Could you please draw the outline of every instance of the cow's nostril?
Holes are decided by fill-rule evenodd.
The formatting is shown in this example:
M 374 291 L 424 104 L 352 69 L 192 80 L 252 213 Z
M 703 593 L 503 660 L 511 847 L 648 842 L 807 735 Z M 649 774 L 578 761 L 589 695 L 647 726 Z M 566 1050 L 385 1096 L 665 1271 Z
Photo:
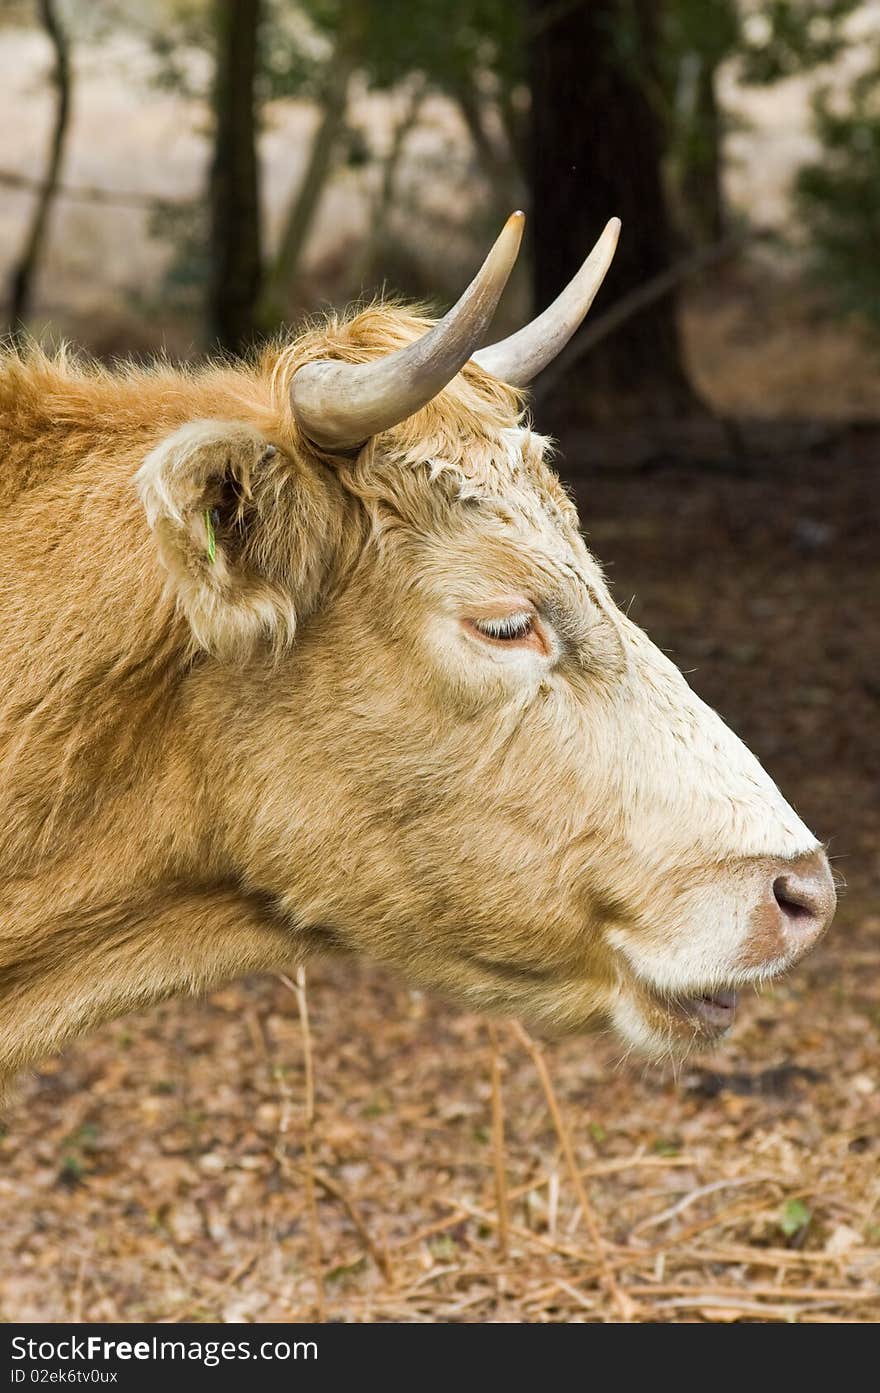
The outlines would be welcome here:
M 818 940 L 831 922 L 836 905 L 834 884 L 827 858 L 822 850 L 818 848 L 813 852 L 787 859 L 759 860 L 759 898 L 752 911 L 750 922 L 751 932 L 742 960 L 744 966 L 778 970 L 781 962 L 789 965 L 801 958 Z
M 814 939 L 828 926 L 836 905 L 836 897 L 828 863 L 824 853 L 818 852 L 803 857 L 787 866 L 774 879 L 772 885 L 773 896 L 788 931 L 802 938 Z
M 796 921 L 813 918 L 815 911 L 815 906 L 809 894 L 802 886 L 792 885 L 790 876 L 780 876 L 773 883 L 773 893 L 777 903 L 782 911 L 788 918 Z

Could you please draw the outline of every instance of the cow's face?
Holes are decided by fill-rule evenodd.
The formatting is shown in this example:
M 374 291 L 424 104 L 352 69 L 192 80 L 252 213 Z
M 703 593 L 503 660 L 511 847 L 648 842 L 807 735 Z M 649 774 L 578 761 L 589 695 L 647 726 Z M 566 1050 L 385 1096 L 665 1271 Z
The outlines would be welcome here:
M 369 516 L 369 538 L 359 564 L 334 601 L 307 625 L 287 676 L 297 692 L 297 719 L 310 723 L 309 774 L 315 791 L 297 817 L 297 855 L 305 835 L 315 873 L 308 917 L 347 945 L 405 968 L 411 977 L 480 1009 L 511 1011 L 553 1027 L 581 1029 L 589 1020 L 612 1023 L 627 1041 L 654 1051 L 722 1033 L 732 1018 L 732 991 L 791 966 L 816 939 L 833 913 L 834 893 L 824 853 L 749 751 L 687 685 L 678 670 L 618 608 L 578 531 L 576 513 L 542 460 L 543 443 L 513 425 L 476 439 L 459 459 L 415 461 L 380 441 L 345 476 Z M 302 737 L 290 777 L 302 779 Z
M 140 491 L 197 639 L 222 657 L 199 665 L 192 723 L 206 732 L 203 758 L 218 800 L 215 827 L 231 872 L 272 901 L 300 940 L 362 952 L 474 1008 L 512 1013 L 555 1030 L 610 1024 L 626 1042 L 656 1054 L 715 1038 L 731 1024 L 734 989 L 780 972 L 798 960 L 828 924 L 836 901 L 825 854 L 748 750 L 691 691 L 676 668 L 619 609 L 579 534 L 575 511 L 545 462 L 545 443 L 522 427 L 517 394 L 474 365 L 396 425 L 349 452 L 309 446 L 300 417 L 266 407 L 260 426 L 188 425 L 158 448 L 140 471 Z M 363 363 L 416 341 L 422 326 L 397 312 L 373 310 L 335 331 L 331 343 L 312 340 L 279 357 L 271 372 L 272 401 L 285 401 L 305 358 L 329 355 Z
M 227 763 L 213 781 L 233 808 L 230 854 L 248 883 L 270 894 L 306 939 L 365 953 L 472 1007 L 513 1013 L 556 1030 L 611 1023 L 626 1041 L 656 1053 L 720 1035 L 732 1021 L 732 991 L 793 965 L 822 932 L 834 908 L 834 892 L 824 853 L 749 751 L 692 691 L 676 668 L 618 608 L 579 533 L 575 510 L 544 461 L 545 443 L 519 425 L 513 395 L 500 395 L 482 374 L 469 370 L 422 416 L 376 439 L 354 459 L 304 472 L 282 430 L 265 472 L 272 538 L 288 560 L 274 563 L 274 590 L 291 598 L 321 569 L 300 514 L 322 542 L 331 582 L 301 612 L 295 640 L 269 661 L 255 654 L 199 671 L 218 716 L 210 752 Z M 191 560 L 188 572 L 215 582 L 213 620 L 239 623 L 241 565 L 227 565 L 222 517 L 213 561 Z M 212 457 L 211 425 L 189 426 L 144 469 L 158 492 L 158 463 Z M 223 467 L 241 451 L 252 453 L 249 487 L 260 497 L 261 440 L 220 427 Z M 274 591 L 248 596 L 249 612 L 272 614 Z M 257 521 L 250 545 L 265 554 L 269 523 Z

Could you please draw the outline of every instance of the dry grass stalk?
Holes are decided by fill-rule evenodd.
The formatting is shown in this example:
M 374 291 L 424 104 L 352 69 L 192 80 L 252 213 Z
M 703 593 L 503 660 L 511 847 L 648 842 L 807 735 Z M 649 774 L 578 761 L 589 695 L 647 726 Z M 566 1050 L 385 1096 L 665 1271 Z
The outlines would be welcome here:
M 500 1055 L 497 1033 L 494 1023 L 487 1022 L 491 1051 L 492 1126 L 492 1148 L 496 1203 L 498 1219 L 498 1235 L 499 1253 L 504 1261 L 508 1256 L 509 1210 L 507 1191 L 504 1131 L 504 1113 L 500 1064 Z
M 237 1264 L 223 1281 L 217 1284 L 212 1295 L 215 1306 L 224 1294 L 233 1289 L 237 1283 L 253 1269 L 260 1256 L 259 1252 L 253 1252 L 241 1262 Z M 174 1318 L 176 1323 L 184 1322 L 192 1318 L 205 1304 L 204 1296 L 200 1294 L 197 1298 L 189 1302 L 183 1307 L 175 1311 Z
M 541 1084 L 585 1223 L 595 1250 L 600 1270 L 600 1279 L 623 1321 L 630 1321 L 637 1316 L 637 1305 L 621 1288 L 607 1259 L 606 1244 L 586 1192 L 577 1163 L 569 1130 L 562 1115 L 542 1050 L 519 1022 L 512 1022 L 513 1032 L 533 1061 Z
M 245 1012 L 245 1021 L 249 1036 L 256 1056 L 267 1069 L 271 1069 L 271 1055 L 268 1048 L 261 1020 L 257 1011 L 251 1006 Z
M 524 1226 L 512 1222 L 508 1223 L 508 1233 L 523 1240 L 527 1243 L 548 1252 L 577 1261 L 581 1265 L 602 1268 L 602 1259 L 594 1253 L 588 1253 L 582 1249 L 553 1237 L 541 1235 Z M 458 1203 L 458 1213 L 454 1222 L 461 1222 L 462 1217 L 472 1218 L 491 1227 L 498 1227 L 497 1217 L 488 1211 L 462 1201 Z M 626 1257 L 627 1264 L 642 1256 L 639 1254 Z M 610 1262 L 606 1261 L 605 1266 L 610 1267 Z
M 852 1289 L 843 1289 L 765 1285 L 750 1283 L 747 1290 L 749 1298 L 769 1297 L 778 1299 L 785 1298 L 799 1302 L 808 1301 L 859 1303 L 865 1300 L 865 1292 Z M 650 1297 L 670 1295 L 691 1297 L 695 1304 L 700 1304 L 708 1298 L 736 1301 L 742 1294 L 741 1288 L 712 1285 L 711 1289 L 692 1286 L 683 1283 L 677 1283 L 633 1285 L 632 1291 L 636 1294 Z
M 630 1230 L 630 1239 L 650 1228 L 660 1226 L 677 1217 L 698 1200 L 721 1190 L 766 1183 L 769 1177 L 759 1175 L 717 1180 L 690 1190 L 674 1204 L 658 1213 L 647 1217 Z
M 78 1260 L 76 1280 L 71 1300 L 71 1323 L 82 1323 L 83 1302 L 85 1283 L 86 1260 L 85 1255 L 81 1254 Z
M 689 1167 L 695 1164 L 694 1158 L 688 1155 L 672 1157 L 637 1155 L 594 1163 L 580 1170 L 581 1179 L 617 1174 L 632 1169 L 655 1169 L 666 1170 Z M 457 1212 L 421 1228 L 401 1238 L 393 1245 L 395 1249 L 403 1250 L 417 1245 L 427 1238 L 438 1235 L 461 1222 L 461 1212 Z M 508 1206 L 527 1194 L 551 1186 L 556 1172 L 550 1175 L 540 1175 L 515 1187 L 506 1189 Z M 457 1211 L 462 1209 L 457 1200 L 443 1199 L 442 1203 L 447 1204 Z M 495 1226 L 495 1219 L 480 1212 L 481 1221 L 490 1222 Z M 523 1230 L 536 1242 L 541 1240 L 530 1230 Z
M 278 974 L 281 981 L 296 995 L 303 1040 L 304 1080 L 304 1168 L 310 1245 L 315 1295 L 315 1318 L 319 1323 L 325 1320 L 325 1298 L 323 1274 L 323 1263 L 318 1212 L 314 1154 L 315 1102 L 312 1040 L 309 1020 L 305 966 L 301 964 L 297 969 L 295 982 L 284 974 Z
M 676 1255 L 683 1260 L 689 1258 L 706 1263 L 730 1264 L 777 1268 L 804 1267 L 841 1267 L 841 1258 L 829 1253 L 736 1245 L 727 1245 L 716 1248 L 689 1248 L 682 1246 L 676 1239 L 675 1244 Z
M 654 1310 L 696 1310 L 704 1319 L 711 1320 L 713 1310 L 717 1310 L 716 1322 L 730 1323 L 742 1315 L 759 1317 L 761 1321 L 778 1320 L 788 1323 L 796 1322 L 801 1312 L 797 1304 L 787 1305 L 771 1304 L 739 1298 L 718 1297 L 710 1294 L 690 1298 L 674 1297 L 655 1302 Z M 810 1313 L 810 1323 L 815 1323 L 816 1317 L 811 1308 Z
M 389 1254 L 374 1241 L 355 1203 L 339 1183 L 320 1171 L 314 1170 L 313 1174 L 316 1182 L 326 1193 L 340 1202 L 357 1232 L 365 1249 L 374 1263 L 388 1287 L 393 1288 L 394 1280 Z

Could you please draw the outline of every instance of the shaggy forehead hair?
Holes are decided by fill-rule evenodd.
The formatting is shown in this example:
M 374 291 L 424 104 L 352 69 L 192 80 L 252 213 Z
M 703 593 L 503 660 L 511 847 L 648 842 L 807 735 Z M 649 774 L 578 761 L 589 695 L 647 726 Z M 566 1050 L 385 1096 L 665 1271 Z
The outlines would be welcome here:
M 414 523 L 425 522 L 425 508 L 431 513 L 442 498 L 451 501 L 471 499 L 500 500 L 514 493 L 528 495 L 552 517 L 577 523 L 574 509 L 558 480 L 545 462 L 550 453 L 549 441 L 531 431 L 525 417 L 523 395 L 469 362 L 430 403 L 366 446 L 353 461 L 339 470 L 341 481 L 367 505 L 387 505 Z M 275 401 L 287 412 L 291 382 L 296 371 L 307 362 L 329 358 L 360 364 L 388 354 L 417 340 L 432 326 L 428 318 L 395 305 L 380 304 L 346 316 L 333 316 L 308 330 L 293 343 L 266 351 L 260 369 L 269 376 Z M 301 438 L 301 447 L 311 452 L 310 443 Z M 425 489 L 425 479 L 440 488 Z
M 214 418 L 243 421 L 272 437 L 303 461 L 323 468 L 327 457 L 305 437 L 290 408 L 290 387 L 297 370 L 310 361 L 331 358 L 363 364 L 419 339 L 433 321 L 397 304 L 379 303 L 313 323 L 291 341 L 275 342 L 245 362 L 182 367 L 160 360 L 149 366 L 125 362 L 110 368 L 81 358 L 64 347 L 50 356 L 33 344 L 20 353 L 9 349 L 0 359 L 0 406 L 5 422 L 0 434 L 15 456 L 23 440 L 40 433 L 59 448 L 58 457 L 37 464 L 9 459 L 0 484 L 0 497 L 13 495 L 63 462 L 63 455 L 97 447 L 103 455 L 115 436 L 127 455 L 142 439 L 145 454 L 157 438 L 191 420 Z M 522 394 L 469 362 L 428 405 L 366 445 L 353 460 L 335 461 L 338 480 L 374 513 L 381 504 L 417 524 L 430 521 L 426 514 L 448 502 L 471 497 L 500 500 L 515 494 L 557 519 L 577 524 L 573 506 L 546 462 L 550 443 L 527 427 Z M 281 457 L 253 484 L 253 502 L 265 521 L 281 501 L 290 480 L 289 464 Z M 426 479 L 439 486 L 427 490 Z
M 89 492 L 88 514 L 101 534 L 96 544 L 125 548 L 125 534 L 142 570 L 138 587 L 149 586 L 134 477 L 160 443 L 190 425 L 189 449 L 210 421 L 229 423 L 229 449 L 233 449 L 237 430 L 255 432 L 280 448 L 269 460 L 244 452 L 236 483 L 240 521 L 246 516 L 234 594 L 224 592 L 223 649 L 246 657 L 259 630 L 278 652 L 291 643 L 300 621 L 352 571 L 370 536 L 378 540 L 402 524 L 423 535 L 450 534 L 465 500 L 480 500 L 487 519 L 513 524 L 520 536 L 571 539 L 578 526 L 575 510 L 545 460 L 549 443 L 528 429 L 522 395 L 470 362 L 421 410 L 371 441 L 353 457 L 330 457 L 307 439 L 291 410 L 290 387 L 297 370 L 317 358 L 366 363 L 411 343 L 425 332 L 431 321 L 395 305 L 373 305 L 347 316 L 332 316 L 285 343 L 277 341 L 246 362 L 216 362 L 183 369 L 161 360 L 147 367 L 130 363 L 108 368 L 63 351 L 50 356 L 33 347 L 21 354 L 9 351 L 0 362 L 0 442 L 6 466 L 0 473 L 0 504 L 69 469 L 75 471 L 71 507 L 83 487 Z M 200 582 L 201 568 L 175 554 L 164 556 L 181 598 L 190 593 L 188 633 L 211 647 L 195 611 L 213 622 L 218 594 Z M 45 447 L 36 455 L 27 443 L 39 437 Z M 257 612 L 275 616 L 267 628 Z M 225 454 L 222 440 L 216 448 L 220 466 Z

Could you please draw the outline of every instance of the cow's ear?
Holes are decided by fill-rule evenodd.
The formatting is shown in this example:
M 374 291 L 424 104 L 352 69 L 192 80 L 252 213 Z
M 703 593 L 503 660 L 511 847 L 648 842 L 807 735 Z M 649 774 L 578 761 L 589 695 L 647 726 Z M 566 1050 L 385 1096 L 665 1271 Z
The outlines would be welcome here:
M 200 647 L 226 657 L 247 656 L 259 642 L 281 647 L 292 639 L 296 624 L 296 602 L 284 558 L 276 554 L 279 530 L 276 519 L 266 515 L 278 504 L 291 463 L 259 433 L 242 423 L 206 420 L 186 424 L 164 440 L 148 455 L 136 476 L 136 484 L 163 563 L 179 604 Z

